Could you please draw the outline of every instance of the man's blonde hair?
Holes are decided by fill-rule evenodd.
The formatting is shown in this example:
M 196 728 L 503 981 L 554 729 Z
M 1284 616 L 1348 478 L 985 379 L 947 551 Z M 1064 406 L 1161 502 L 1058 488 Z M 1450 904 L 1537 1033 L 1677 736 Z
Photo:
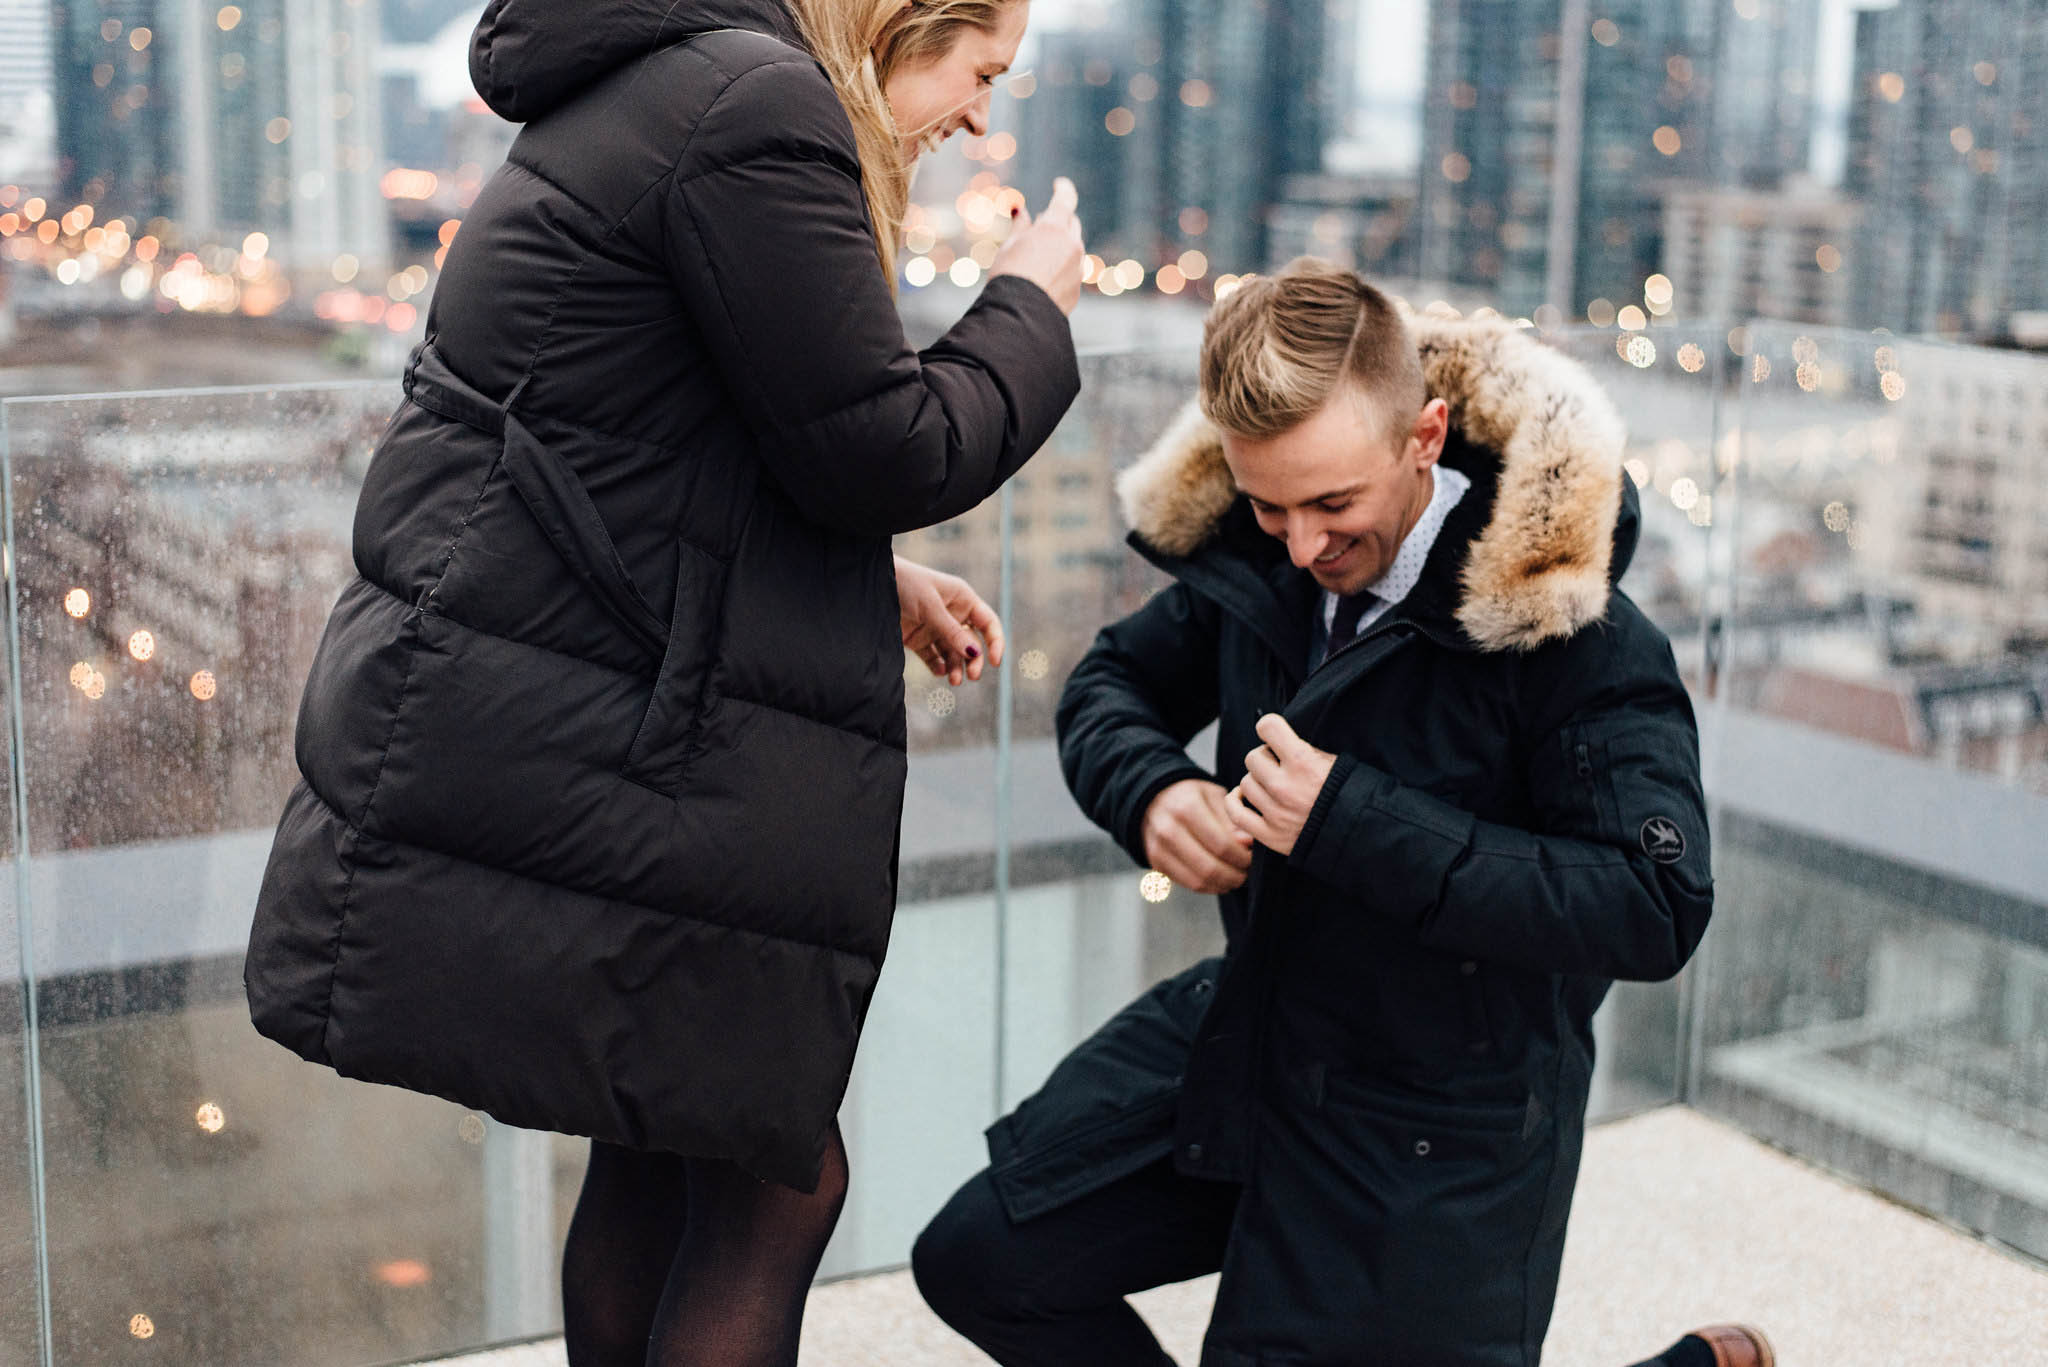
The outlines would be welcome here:
M 1409 330 L 1391 300 L 1357 273 L 1317 258 L 1303 256 L 1275 275 L 1250 278 L 1213 306 L 1205 326 L 1200 369 L 1200 403 L 1204 416 L 1217 428 L 1236 436 L 1260 441 L 1287 432 L 1320 411 L 1340 387 L 1348 387 L 1366 403 L 1368 413 L 1397 445 L 1406 439 L 1427 396 L 1420 362 Z

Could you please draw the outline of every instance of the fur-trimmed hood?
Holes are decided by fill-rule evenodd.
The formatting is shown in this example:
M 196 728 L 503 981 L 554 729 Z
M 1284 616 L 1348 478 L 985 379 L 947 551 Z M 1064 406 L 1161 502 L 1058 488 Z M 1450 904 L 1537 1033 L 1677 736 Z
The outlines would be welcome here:
M 1500 459 L 1490 515 L 1465 556 L 1455 614 L 1466 635 L 1483 651 L 1524 650 L 1570 636 L 1605 615 L 1611 584 L 1615 530 L 1623 503 L 1625 425 L 1605 392 L 1581 364 L 1498 318 L 1448 319 L 1432 315 L 1409 317 L 1430 396 L 1446 400 L 1453 432 Z M 1146 545 L 1171 558 L 1188 558 L 1210 540 L 1240 496 L 1225 462 L 1219 435 L 1191 401 L 1157 442 L 1117 479 L 1126 522 Z

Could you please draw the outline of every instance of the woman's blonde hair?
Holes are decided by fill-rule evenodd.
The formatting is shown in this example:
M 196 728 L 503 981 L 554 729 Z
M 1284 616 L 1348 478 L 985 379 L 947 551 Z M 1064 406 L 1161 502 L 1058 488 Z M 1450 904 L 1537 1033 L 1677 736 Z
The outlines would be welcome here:
M 1200 402 L 1203 413 L 1218 429 L 1256 441 L 1285 433 L 1321 410 L 1341 384 L 1351 387 L 1396 442 L 1406 439 L 1427 396 L 1418 352 L 1399 311 L 1388 297 L 1355 272 L 1317 258 L 1304 256 L 1273 276 L 1252 277 L 1214 305 L 1206 323 L 1200 366 Z
M 811 51 L 825 69 L 853 127 L 865 191 L 882 269 L 894 289 L 898 234 L 908 208 L 911 167 L 902 153 L 901 133 L 883 92 L 892 73 L 943 57 L 967 28 L 993 30 L 1008 7 L 1025 0 L 892 0 L 785 0 Z

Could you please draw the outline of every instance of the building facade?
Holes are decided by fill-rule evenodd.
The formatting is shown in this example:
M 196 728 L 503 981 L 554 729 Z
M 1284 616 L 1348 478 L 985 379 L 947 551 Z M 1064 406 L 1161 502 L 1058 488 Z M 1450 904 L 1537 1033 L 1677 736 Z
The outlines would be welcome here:
M 102 222 L 120 215 L 158 228 L 158 235 L 182 245 L 240 245 L 252 232 L 265 234 L 268 256 L 291 274 L 317 275 L 345 254 L 367 268 L 390 261 L 386 209 L 378 184 L 382 163 L 376 54 L 380 38 L 376 7 L 342 0 L 251 0 L 219 7 L 204 0 L 57 0 L 52 28 L 61 190 L 70 200 L 93 206 Z
M 55 111 L 52 94 L 50 5 L 32 0 L 0 0 L 0 182 L 24 184 L 37 189 L 47 189 L 55 171 Z
M 1856 264 L 1858 319 L 1902 331 L 1999 336 L 2010 332 L 2013 314 L 2048 309 L 2048 123 L 2042 115 L 2041 78 L 2048 69 L 2048 9 L 2033 0 L 1902 0 L 1895 8 L 1858 13 L 1847 188 L 1868 205 Z
M 1419 202 L 1421 273 L 1491 290 L 1504 311 L 1529 314 L 1547 301 L 1578 317 L 1597 299 L 1617 307 L 1636 300 L 1662 259 L 1663 201 L 1678 186 L 1776 187 L 1807 166 L 1819 0 L 1608 0 L 1595 6 L 1569 0 L 1437 0 L 1431 9 Z
M 1302 255 L 1316 255 L 1382 280 L 1412 278 L 1416 273 L 1414 220 L 1415 188 L 1412 176 L 1326 173 L 1291 176 L 1283 184 L 1281 198 L 1266 213 L 1268 265 L 1275 269 Z
M 1256 270 L 1267 258 L 1267 209 L 1280 200 L 1286 176 L 1320 171 L 1324 146 L 1340 123 L 1353 69 L 1330 41 L 1353 31 L 1351 0 L 1271 0 L 1255 7 L 1232 0 L 1142 0 L 1121 10 L 1117 29 L 1050 33 L 1040 40 L 1036 94 L 1016 113 L 1019 154 L 1014 180 L 1035 202 L 1047 192 L 1054 174 L 1070 175 L 1080 190 L 1092 248 L 1110 260 L 1129 255 L 1151 269 L 1190 249 L 1202 250 L 1218 273 Z
M 1763 316 L 1828 326 L 1849 326 L 1855 315 L 1853 276 L 1845 267 L 1846 253 L 1853 250 L 1862 216 L 1858 202 L 1807 181 L 1794 181 L 1784 188 L 1673 187 L 1662 203 L 1662 272 L 1673 284 L 1673 312 L 1682 317 L 1739 320 Z

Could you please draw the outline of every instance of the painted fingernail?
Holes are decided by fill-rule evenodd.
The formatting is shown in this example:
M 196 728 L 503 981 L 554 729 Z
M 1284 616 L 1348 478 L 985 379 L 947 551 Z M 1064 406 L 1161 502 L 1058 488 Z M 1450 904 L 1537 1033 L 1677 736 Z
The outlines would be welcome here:
M 977 659 L 981 656 L 978 648 L 970 645 L 966 650 L 966 654 L 969 659 Z

